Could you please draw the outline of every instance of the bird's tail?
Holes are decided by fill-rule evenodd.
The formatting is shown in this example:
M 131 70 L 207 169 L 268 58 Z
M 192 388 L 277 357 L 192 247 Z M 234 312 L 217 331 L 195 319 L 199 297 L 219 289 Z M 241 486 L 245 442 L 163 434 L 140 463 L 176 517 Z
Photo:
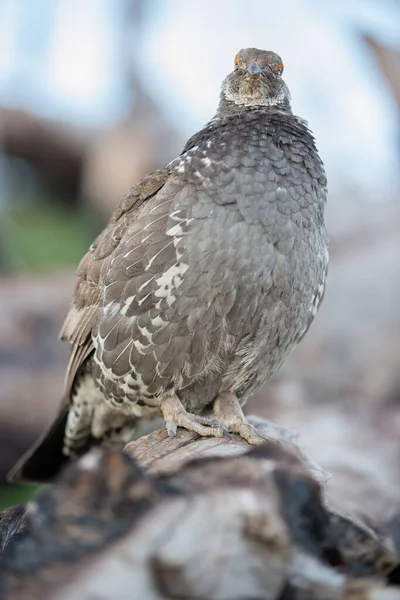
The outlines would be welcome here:
M 19 460 L 9 473 L 7 478 L 9 482 L 26 481 L 40 482 L 43 483 L 52 481 L 62 467 L 69 459 L 62 451 L 64 442 L 64 436 L 68 413 L 68 406 L 62 411 L 50 427 L 39 439 Z

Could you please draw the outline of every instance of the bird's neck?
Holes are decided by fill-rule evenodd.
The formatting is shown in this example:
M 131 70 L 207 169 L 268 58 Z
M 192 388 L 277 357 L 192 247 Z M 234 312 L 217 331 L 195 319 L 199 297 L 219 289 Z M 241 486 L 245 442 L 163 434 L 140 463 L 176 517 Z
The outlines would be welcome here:
M 244 112 L 263 109 L 263 111 L 280 112 L 286 114 L 293 115 L 289 100 L 286 98 L 280 101 L 262 105 L 254 104 L 244 105 L 246 104 L 239 104 L 229 99 L 223 94 L 221 94 L 216 116 L 218 118 L 240 114 Z

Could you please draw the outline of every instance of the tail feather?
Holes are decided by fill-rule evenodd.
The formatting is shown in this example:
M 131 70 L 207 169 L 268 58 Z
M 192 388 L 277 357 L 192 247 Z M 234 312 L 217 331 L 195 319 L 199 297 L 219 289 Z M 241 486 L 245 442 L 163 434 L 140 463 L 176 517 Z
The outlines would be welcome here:
M 64 435 L 68 412 L 68 406 L 64 409 L 49 428 L 30 449 L 26 452 L 9 473 L 7 478 L 9 482 L 26 481 L 30 481 L 43 483 L 52 481 L 69 458 L 63 454 Z

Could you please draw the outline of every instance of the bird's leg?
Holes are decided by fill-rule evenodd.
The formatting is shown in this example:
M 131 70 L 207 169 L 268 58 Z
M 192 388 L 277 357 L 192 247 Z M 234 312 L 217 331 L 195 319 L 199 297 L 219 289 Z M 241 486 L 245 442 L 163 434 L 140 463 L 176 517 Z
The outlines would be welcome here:
M 202 436 L 223 437 L 229 435 L 222 425 L 215 419 L 204 416 L 195 415 L 187 412 L 176 394 L 172 392 L 164 395 L 160 397 L 160 408 L 166 423 L 166 428 L 170 437 L 175 437 L 178 426 L 187 430 L 195 432 Z
M 255 427 L 247 422 L 244 414 L 236 395 L 230 392 L 225 392 L 218 395 L 214 403 L 213 412 L 216 417 L 222 426 L 227 429 L 230 433 L 237 433 L 250 444 L 257 445 L 264 443 L 269 439 L 268 437 L 259 435 Z

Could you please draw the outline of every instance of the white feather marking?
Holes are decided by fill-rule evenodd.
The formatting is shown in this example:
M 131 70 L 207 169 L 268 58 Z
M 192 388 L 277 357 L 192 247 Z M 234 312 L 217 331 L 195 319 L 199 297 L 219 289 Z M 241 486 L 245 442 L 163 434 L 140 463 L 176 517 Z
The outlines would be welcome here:
M 178 223 L 166 231 L 166 234 L 169 236 L 178 236 L 183 234 L 183 232 L 182 227 L 180 223 Z
M 138 288 L 138 291 L 142 291 L 155 277 L 154 275 L 151 277 L 144 283 Z
M 165 214 L 161 214 L 163 215 L 159 216 L 150 222 L 145 225 L 142 230 L 143 231 L 147 230 L 150 227 L 155 223 L 160 220 L 166 217 L 166 215 Z
M 151 231 L 148 235 L 141 239 L 138 244 L 136 244 L 128 251 L 124 254 L 124 258 L 128 258 L 129 257 L 131 253 L 135 251 L 139 245 L 146 241 L 153 235 L 154 235 L 155 231 Z M 135 236 L 136 237 L 139 233 L 143 233 L 143 232 L 145 228 L 143 228 L 143 230 L 139 232 L 137 232 L 133 235 L 131 236 L 130 241 L 131 242 Z
M 136 265 L 140 263 L 141 263 L 142 259 L 143 258 L 139 258 L 139 259 L 135 261 L 129 265 L 125 267 L 125 270 L 131 269 Z
M 124 348 L 114 360 L 112 364 L 112 366 L 114 366 L 125 351 L 132 346 L 133 342 L 133 340 L 130 340 Z
M 185 217 L 179 217 L 178 215 L 183 212 L 183 209 L 177 209 L 170 214 L 170 218 L 176 221 L 182 222 L 186 220 Z
M 140 307 L 146 299 L 153 293 L 151 292 L 148 293 L 148 294 L 141 299 L 137 301 L 137 303 Z
M 275 97 L 271 98 L 266 97 L 262 98 L 252 97 L 241 97 L 236 93 L 232 91 L 230 87 L 227 87 L 223 92 L 226 98 L 231 101 L 238 105 L 251 106 L 275 106 L 279 104 L 284 100 L 285 96 L 285 91 L 283 88 Z
M 167 323 L 158 315 L 152 319 L 151 323 L 156 327 L 161 327 L 165 325 Z
M 211 160 L 207 157 L 202 158 L 201 160 L 204 164 L 207 167 L 211 165 Z
M 103 311 L 106 317 L 114 317 L 118 314 L 120 310 L 120 306 L 118 302 L 112 301 L 110 302 L 104 306 Z
M 131 328 L 132 324 L 136 321 L 137 317 L 135 316 L 127 317 L 125 316 L 122 321 L 122 326 L 126 329 L 127 329 Z
M 147 235 L 141 239 L 141 244 L 147 241 L 156 231 L 154 231 L 156 230 L 152 231 Z
M 181 285 L 184 273 L 188 270 L 188 265 L 182 262 L 173 265 L 156 280 L 156 284 L 160 287 L 153 294 L 159 298 L 165 298 L 169 306 L 171 306 L 177 297 L 172 293 L 172 289 L 177 289 Z
M 156 280 L 156 284 L 161 288 L 168 287 L 172 285 L 177 288 L 181 283 L 183 274 L 187 271 L 188 265 L 182 262 L 178 264 L 174 264 L 166 271 Z M 156 298 L 164 295 L 160 293 L 160 289 L 155 291 Z
M 146 353 L 143 351 L 148 349 L 148 345 L 146 345 L 142 344 L 139 340 L 134 340 L 133 343 L 138 352 L 143 355 Z
M 121 308 L 121 312 L 125 317 L 127 312 L 131 307 L 133 302 L 134 302 L 136 295 L 131 295 L 133 296 L 128 297 L 125 302 L 123 306 Z
M 124 378 L 127 375 L 116 375 L 112 370 L 112 369 L 105 366 L 102 357 L 102 353 L 96 345 L 96 351 L 94 355 L 94 360 L 100 369 L 105 379 L 109 379 L 114 381 L 118 381 Z M 104 397 L 104 400 L 107 400 L 107 397 Z
M 152 333 L 146 328 L 148 327 L 142 327 L 138 326 L 141 333 L 147 340 L 149 344 L 152 343 Z
M 149 271 L 148 270 L 151 266 L 154 260 L 163 252 L 172 244 L 173 244 L 173 240 L 169 242 L 162 248 L 162 249 L 153 256 L 150 259 L 148 263 L 145 268 L 145 271 Z
M 107 334 L 104 339 L 99 335 L 97 337 L 93 337 L 93 342 L 96 347 L 96 340 L 98 339 L 100 343 L 100 344 L 104 344 L 104 343 L 107 339 L 109 335 L 113 332 L 115 328 L 119 326 L 122 320 L 123 321 L 124 320 L 124 316 L 121 316 L 121 317 L 113 326 Z
M 142 233 L 142 230 L 139 230 L 130 237 L 130 241 L 131 241 L 137 236 Z M 131 252 L 132 252 L 136 249 L 137 245 L 134 246 L 134 247 L 125 254 L 124 253 L 124 257 L 125 257 L 129 256 Z
M 168 199 L 155 205 L 149 212 L 149 214 L 153 214 L 155 210 L 159 209 L 162 206 L 166 204 L 171 202 L 171 200 L 169 197 Z

